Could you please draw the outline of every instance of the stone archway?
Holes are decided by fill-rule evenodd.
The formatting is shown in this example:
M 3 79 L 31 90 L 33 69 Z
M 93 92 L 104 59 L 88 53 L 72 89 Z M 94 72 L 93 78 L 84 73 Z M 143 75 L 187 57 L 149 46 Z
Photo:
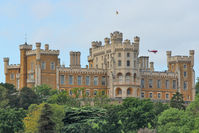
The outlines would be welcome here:
M 127 94 L 127 96 L 133 96 L 133 89 L 132 88 L 128 88 L 126 92 Z
M 120 88 L 116 88 L 115 93 L 116 97 L 122 97 L 122 89 Z

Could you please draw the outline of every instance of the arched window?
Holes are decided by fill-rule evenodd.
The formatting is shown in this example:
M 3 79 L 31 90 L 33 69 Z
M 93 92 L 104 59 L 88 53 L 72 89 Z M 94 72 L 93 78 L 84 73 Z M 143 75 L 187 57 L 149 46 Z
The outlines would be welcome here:
M 128 59 L 127 61 L 127 67 L 131 66 L 130 65 L 130 61 Z
M 123 81 L 123 78 L 122 73 L 118 73 L 117 76 L 117 77 L 120 83 L 121 82 Z
M 121 97 L 122 93 L 122 89 L 121 88 L 117 88 L 116 91 L 116 96 L 120 95 Z
M 131 95 L 132 94 L 132 90 L 133 89 L 129 88 L 127 90 L 127 95 Z
M 126 77 L 125 78 L 126 82 L 130 82 L 130 78 L 131 74 L 130 73 L 126 73 Z

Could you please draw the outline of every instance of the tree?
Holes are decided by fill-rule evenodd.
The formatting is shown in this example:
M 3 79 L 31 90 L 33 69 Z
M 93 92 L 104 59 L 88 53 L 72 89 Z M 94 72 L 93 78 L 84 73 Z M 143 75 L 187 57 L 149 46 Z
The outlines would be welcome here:
M 25 116 L 25 111 L 23 109 L 9 108 L 5 108 L 7 109 L 0 108 L 0 132 L 3 133 L 11 133 L 18 132 L 23 130 L 23 123 L 22 121 Z
M 18 107 L 21 108 L 28 109 L 28 107 L 32 104 L 37 104 L 38 102 L 38 98 L 34 91 L 31 89 L 27 87 L 23 87 L 25 88 L 22 88 L 18 96 L 19 101 L 18 102 Z
M 39 133 L 54 133 L 55 123 L 51 120 L 50 116 L 51 117 L 53 113 L 51 110 L 51 108 L 48 104 L 44 104 L 44 105 L 41 112 L 40 118 L 38 122 L 39 125 L 38 130 L 39 128 Z
M 66 108 L 66 111 L 65 116 L 63 120 L 64 124 L 64 126 L 62 130 L 62 133 L 69 133 L 67 132 L 74 133 L 85 133 L 100 132 L 97 130 L 102 130 L 104 129 L 100 129 L 98 125 L 104 122 L 106 111 L 105 109 L 94 107 L 82 107 L 80 108 Z
M 186 114 L 184 110 L 180 110 L 176 108 L 171 108 L 169 109 L 164 111 L 158 118 L 158 132 L 163 133 L 189 133 L 191 132 L 191 128 L 190 124 L 191 118 Z
M 7 92 L 6 88 L 5 88 L 2 86 L 0 86 L 0 108 L 2 108 L 6 107 L 9 101 L 6 96 L 7 96 Z
M 185 103 L 183 99 L 183 95 L 178 92 L 176 92 L 176 95 L 175 93 L 170 102 L 170 106 L 173 108 L 176 108 L 181 110 L 185 110 L 185 104 L 184 106 Z
M 39 86 L 33 87 L 33 89 L 35 93 L 38 97 L 40 104 L 42 102 L 46 102 L 49 97 L 57 93 L 57 90 L 55 90 L 51 88 L 47 85 L 44 84 Z

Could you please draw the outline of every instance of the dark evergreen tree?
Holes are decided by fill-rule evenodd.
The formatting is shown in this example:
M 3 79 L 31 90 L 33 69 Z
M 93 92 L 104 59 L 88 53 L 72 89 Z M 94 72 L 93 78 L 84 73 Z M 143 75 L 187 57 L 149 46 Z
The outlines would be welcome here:
M 170 102 L 170 105 L 172 108 L 176 108 L 180 110 L 185 110 L 185 104 L 184 106 L 185 103 L 183 99 L 183 95 L 178 92 L 176 92 L 176 93 L 172 98 Z
M 39 121 L 38 120 L 39 125 L 38 130 L 39 128 L 39 133 L 54 133 L 55 124 L 51 119 L 52 114 L 53 114 L 51 110 L 51 108 L 48 104 L 44 104 L 43 109 L 42 109 Z

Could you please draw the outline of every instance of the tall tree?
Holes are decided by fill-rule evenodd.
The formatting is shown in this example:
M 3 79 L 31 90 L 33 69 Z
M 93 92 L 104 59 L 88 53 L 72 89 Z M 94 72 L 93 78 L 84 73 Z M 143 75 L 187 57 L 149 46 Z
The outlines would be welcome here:
M 51 108 L 48 104 L 44 104 L 43 109 L 42 109 L 40 118 L 38 122 L 39 125 L 38 130 L 39 128 L 39 133 L 54 133 L 55 124 L 51 119 L 51 117 L 53 113 L 51 110 Z
M 3 133 L 11 133 L 18 132 L 23 130 L 23 123 L 22 121 L 25 116 L 25 111 L 23 109 L 9 108 L 5 108 L 7 109 L 0 108 L 0 132 Z
M 185 104 L 184 106 L 185 103 L 183 99 L 183 95 L 178 92 L 176 92 L 176 95 L 175 93 L 170 102 L 170 106 L 174 108 L 180 109 L 181 110 L 185 110 Z
M 0 108 L 2 108 L 6 107 L 9 101 L 7 98 L 7 92 L 6 88 L 5 88 L 2 86 L 0 86 Z
M 196 92 L 197 95 L 199 92 L 199 77 L 197 77 L 197 81 L 195 86 Z

